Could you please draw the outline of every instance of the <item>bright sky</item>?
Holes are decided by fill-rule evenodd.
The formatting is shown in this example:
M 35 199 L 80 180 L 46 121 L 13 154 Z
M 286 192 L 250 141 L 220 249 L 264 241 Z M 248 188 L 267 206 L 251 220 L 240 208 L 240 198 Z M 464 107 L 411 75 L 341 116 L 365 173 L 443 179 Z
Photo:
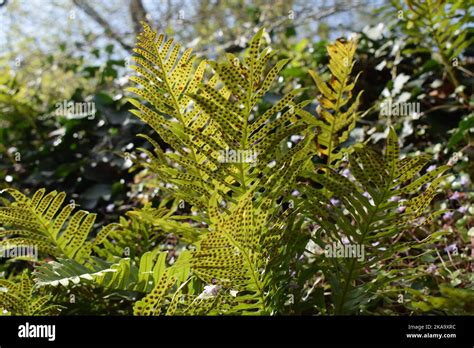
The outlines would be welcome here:
M 95 47 L 105 46 L 113 41 L 103 34 L 103 30 L 92 20 L 80 10 L 73 5 L 72 0 L 8 0 L 6 6 L 0 7 L 0 56 L 7 52 L 12 51 L 19 42 L 27 40 L 46 51 L 57 48 L 57 42 L 65 41 L 71 44 L 78 40 L 82 41 L 84 33 L 91 32 L 98 37 Z M 99 13 L 112 23 L 114 30 L 122 34 L 130 33 L 132 23 L 128 17 L 128 0 L 90 1 L 89 2 Z M 349 24 L 353 30 L 360 30 L 366 23 L 357 23 L 357 18 L 352 12 L 346 12 L 331 17 L 331 23 L 336 24 Z M 149 0 L 144 0 L 145 8 L 151 11 L 153 19 L 153 12 L 164 0 L 157 1 Z M 312 7 L 325 6 L 332 4 L 335 0 L 304 0 L 303 3 L 313 3 Z M 186 0 L 184 16 L 192 16 L 192 9 L 197 0 Z M 376 6 L 384 2 L 383 0 L 368 0 Z M 349 33 L 333 32 L 334 38 Z M 122 57 L 125 53 L 116 45 L 119 53 Z M 19 32 L 23 34 L 21 38 L 17 37 Z

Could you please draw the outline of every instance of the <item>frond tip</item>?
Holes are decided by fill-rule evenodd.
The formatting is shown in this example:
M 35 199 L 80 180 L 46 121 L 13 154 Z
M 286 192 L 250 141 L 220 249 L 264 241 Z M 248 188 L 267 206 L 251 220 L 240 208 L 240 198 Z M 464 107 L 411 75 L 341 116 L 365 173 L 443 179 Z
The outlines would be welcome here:
M 354 56 L 356 49 L 358 43 L 354 40 L 338 40 L 333 44 L 329 45 L 327 48 L 329 56 L 329 69 L 332 76 L 329 82 L 325 82 L 321 76 L 315 71 L 311 70 L 309 72 L 318 88 L 320 94 L 317 98 L 318 102 L 317 111 L 319 118 L 313 122 L 320 130 L 317 137 L 318 153 L 326 158 L 326 164 L 330 166 L 342 158 L 342 153 L 337 151 L 339 146 L 347 140 L 351 131 L 355 126 L 357 120 L 360 114 L 357 110 L 362 90 L 354 99 L 352 93 L 356 83 L 358 76 L 352 79 L 351 74 L 355 63 Z

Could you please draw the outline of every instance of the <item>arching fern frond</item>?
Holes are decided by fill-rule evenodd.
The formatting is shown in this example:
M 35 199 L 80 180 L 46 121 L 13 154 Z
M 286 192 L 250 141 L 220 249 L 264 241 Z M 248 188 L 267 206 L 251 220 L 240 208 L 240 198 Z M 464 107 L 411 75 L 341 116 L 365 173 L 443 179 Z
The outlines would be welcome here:
M 149 292 L 161 278 L 166 269 L 166 260 L 167 252 L 162 252 L 158 249 L 144 253 L 141 257 L 138 264 L 129 258 L 116 259 L 114 263 L 93 257 L 85 266 L 73 260 L 63 259 L 42 264 L 36 268 L 35 277 L 36 285 L 40 287 L 47 286 L 57 287 L 61 285 L 65 287 L 75 284 L 81 283 L 85 285 L 89 283 L 93 283 L 106 289 L 115 291 L 122 290 L 135 291 L 145 293 Z
M 43 189 L 37 190 L 31 199 L 15 189 L 5 189 L 7 193 L 13 198 L 13 202 L 5 207 L 0 207 L 0 223 L 3 228 L 0 232 L 0 237 L 9 237 L 0 241 L 0 247 L 7 247 L 12 248 L 22 246 L 35 247 L 40 251 L 54 257 L 64 257 L 76 260 L 82 264 L 90 256 L 93 247 L 101 243 L 116 225 L 112 224 L 104 227 L 91 242 L 87 240 L 95 221 L 96 214 L 91 214 L 83 210 L 79 210 L 73 214 L 76 205 L 72 203 L 63 206 L 66 195 L 55 191 L 48 193 Z
M 148 251 L 154 250 L 158 245 L 172 235 L 184 243 L 194 243 L 203 232 L 205 232 L 205 228 L 200 227 L 192 223 L 193 219 L 198 219 L 194 216 L 176 215 L 176 209 L 169 209 L 165 207 L 155 208 L 149 204 L 139 209 L 135 209 L 126 213 L 126 217 L 120 217 L 120 222 L 118 227 L 111 231 L 107 239 L 103 241 L 100 247 L 94 248 L 95 253 L 101 258 L 111 262 L 118 257 L 129 257 L 138 261 L 140 255 Z

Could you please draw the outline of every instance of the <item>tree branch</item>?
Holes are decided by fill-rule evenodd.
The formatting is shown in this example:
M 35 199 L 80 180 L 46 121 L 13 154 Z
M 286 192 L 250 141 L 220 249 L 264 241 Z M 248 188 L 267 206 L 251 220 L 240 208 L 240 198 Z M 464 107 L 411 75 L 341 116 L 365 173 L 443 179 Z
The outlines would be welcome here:
M 141 22 L 145 22 L 149 24 L 147 11 L 146 11 L 141 0 L 130 0 L 129 11 L 132 19 L 134 32 L 137 36 L 141 31 L 142 29 L 142 25 Z
M 73 0 L 73 3 L 96 22 L 98 24 L 103 28 L 106 35 L 120 44 L 125 50 L 130 51 L 132 47 L 123 41 L 122 37 L 120 35 L 113 31 L 109 23 L 92 7 L 84 0 Z

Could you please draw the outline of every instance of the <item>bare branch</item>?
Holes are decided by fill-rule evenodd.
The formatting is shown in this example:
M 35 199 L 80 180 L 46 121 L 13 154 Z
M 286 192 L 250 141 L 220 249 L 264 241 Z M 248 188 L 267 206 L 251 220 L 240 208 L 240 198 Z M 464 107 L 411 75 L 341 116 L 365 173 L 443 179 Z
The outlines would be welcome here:
M 109 23 L 91 6 L 84 0 L 73 0 L 73 3 L 103 28 L 106 35 L 120 44 L 125 50 L 130 51 L 132 47 L 123 41 L 122 37 L 120 35 L 113 31 Z
M 142 29 L 142 25 L 141 22 L 145 22 L 149 24 L 147 11 L 145 9 L 141 0 L 130 0 L 130 2 L 129 11 L 132 19 L 134 32 L 137 36 L 141 31 Z

